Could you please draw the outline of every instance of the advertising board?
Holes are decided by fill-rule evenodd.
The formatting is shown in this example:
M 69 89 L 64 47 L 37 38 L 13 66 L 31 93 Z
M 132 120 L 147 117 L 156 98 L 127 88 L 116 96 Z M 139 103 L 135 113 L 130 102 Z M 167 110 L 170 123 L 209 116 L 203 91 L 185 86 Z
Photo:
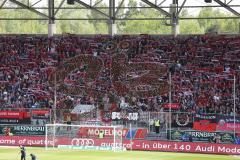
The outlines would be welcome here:
M 190 136 L 192 137 L 192 141 L 196 142 L 209 142 L 211 138 L 213 138 L 215 136 L 219 137 L 221 143 L 234 143 L 234 135 L 233 133 L 221 132 L 206 132 L 202 131 L 184 130 L 171 130 L 171 135 L 169 131 L 168 132 L 168 139 L 170 139 L 170 134 L 171 136 L 171 140 L 176 141 L 183 141 L 184 137 Z
M 24 136 L 29 135 L 43 135 L 41 136 L 45 135 L 45 126 L 39 126 L 23 125 L 2 125 L 4 126 L 0 126 L 0 135 L 6 135 L 7 130 L 12 135 L 26 135 Z
M 126 149 L 152 151 L 175 152 L 185 152 L 198 153 L 219 154 L 236 155 L 240 155 L 240 149 L 239 145 L 229 144 L 217 144 L 207 143 L 193 142 L 195 143 L 188 142 L 184 142 L 162 141 L 140 140 L 124 140 L 123 145 Z M 60 137 L 55 139 L 54 141 L 45 141 L 45 138 L 42 136 L 6 136 L 0 136 L 0 145 L 16 146 L 20 145 L 31 146 L 45 146 L 45 142 L 46 143 L 50 146 L 54 144 L 54 146 L 65 145 L 71 145 L 71 143 L 73 139 Z M 88 142 L 92 142 L 87 145 L 87 144 L 78 143 L 80 147 L 81 146 L 90 146 L 88 145 L 94 146 L 109 147 L 113 146 L 113 140 L 111 139 L 99 139 L 91 138 L 85 141 Z M 78 144 L 74 144 L 75 147 Z

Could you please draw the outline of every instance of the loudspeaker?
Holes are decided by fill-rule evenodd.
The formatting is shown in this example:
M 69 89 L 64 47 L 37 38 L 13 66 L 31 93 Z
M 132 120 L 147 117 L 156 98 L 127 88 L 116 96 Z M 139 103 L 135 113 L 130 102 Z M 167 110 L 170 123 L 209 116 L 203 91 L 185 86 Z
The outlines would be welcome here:
M 67 4 L 72 5 L 74 4 L 74 0 L 67 0 Z
M 207 3 L 212 3 L 212 0 L 204 0 L 206 4 Z

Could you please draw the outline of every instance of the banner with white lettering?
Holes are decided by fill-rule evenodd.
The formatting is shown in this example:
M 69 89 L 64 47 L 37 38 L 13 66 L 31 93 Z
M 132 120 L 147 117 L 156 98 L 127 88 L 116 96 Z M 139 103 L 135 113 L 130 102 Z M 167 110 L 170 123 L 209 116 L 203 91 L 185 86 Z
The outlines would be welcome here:
M 100 132 L 102 131 L 104 132 L 104 136 L 107 137 L 113 137 L 114 133 L 114 129 L 110 127 L 109 128 L 101 127 L 83 127 L 79 128 L 79 129 L 77 133 L 77 137 L 93 137 L 98 138 Z M 127 135 L 129 129 L 125 128 L 123 129 L 116 129 L 116 132 L 117 136 L 124 137 Z
M 45 125 L 45 124 L 50 122 L 50 110 L 48 109 L 35 109 L 37 110 L 32 110 L 31 112 L 31 116 L 32 120 L 31 118 L 32 123 L 30 124 L 35 125 Z
M 11 135 L 9 136 L 16 135 L 25 135 L 23 136 L 32 135 L 45 135 L 45 126 L 39 126 L 23 125 L 7 125 L 9 126 L 3 125 L 5 126 L 0 126 L 0 135 Z
M 29 112 L 21 111 L 15 111 L 3 110 L 1 111 L 0 112 L 0 124 L 31 124 L 31 119 L 30 114 Z
M 139 113 L 135 112 L 134 113 L 122 112 L 112 112 L 112 120 L 131 120 L 129 121 L 133 120 L 131 121 L 137 121 L 139 118 Z
M 85 137 L 98 138 L 101 131 L 104 133 L 104 137 L 107 138 L 113 138 L 114 133 L 114 129 L 113 128 L 99 127 L 80 127 L 78 131 L 76 136 L 79 137 Z M 138 128 L 130 130 L 131 129 L 126 128 L 120 129 L 116 128 L 116 133 L 118 137 L 122 137 L 124 140 L 124 138 L 129 139 L 129 138 L 136 139 L 143 139 L 147 136 L 148 130 L 144 128 Z
M 92 110 L 96 108 L 94 107 L 96 106 L 92 105 L 78 104 L 80 105 L 76 105 L 71 112 L 73 114 L 80 114 L 92 111 Z
M 180 108 L 180 104 L 178 103 L 165 103 L 164 105 L 163 103 L 163 108 L 166 109 L 170 109 L 171 107 L 172 110 L 176 110 Z
M 240 117 L 238 116 L 237 115 L 234 120 L 234 117 L 235 116 L 230 116 L 218 115 L 217 118 L 218 121 L 217 126 L 217 131 L 234 131 L 234 127 L 236 132 L 240 132 Z M 235 120 L 235 125 L 234 123 Z
M 31 111 L 32 117 L 32 119 L 50 119 L 50 110 L 46 109 L 48 110 L 33 110 Z
M 238 155 L 240 155 L 240 150 L 239 145 L 229 144 L 217 144 L 197 142 L 185 142 L 163 141 L 141 140 L 123 140 L 123 146 L 128 150 L 132 149 L 133 150 L 151 151 L 174 152 L 185 152 L 196 153 L 215 154 Z M 60 137 L 56 137 L 55 141 L 49 140 L 51 141 L 45 141 L 45 137 L 43 136 L 0 136 L 0 145 L 15 146 L 23 145 L 26 146 L 45 146 L 45 143 L 47 143 L 49 147 L 54 145 L 56 147 L 60 145 L 79 146 L 99 146 L 104 147 L 109 146 L 113 146 L 114 144 L 112 139 L 107 139 L 85 138 L 72 138 L 66 137 L 64 138 Z
M 198 142 L 213 142 L 213 143 L 217 141 L 219 143 L 234 143 L 234 134 L 230 133 L 218 132 L 212 132 L 196 131 L 192 131 L 184 130 L 186 131 L 180 130 L 172 130 L 170 135 L 170 133 L 168 130 L 168 139 L 170 139 L 170 136 L 171 136 L 171 140 L 178 141 L 190 141 L 190 135 L 192 139 L 191 141 Z
M 196 114 L 194 118 L 194 122 L 193 127 L 194 130 L 205 131 L 211 132 L 216 131 L 217 123 L 216 124 L 217 118 L 217 116 L 215 115 L 200 114 Z

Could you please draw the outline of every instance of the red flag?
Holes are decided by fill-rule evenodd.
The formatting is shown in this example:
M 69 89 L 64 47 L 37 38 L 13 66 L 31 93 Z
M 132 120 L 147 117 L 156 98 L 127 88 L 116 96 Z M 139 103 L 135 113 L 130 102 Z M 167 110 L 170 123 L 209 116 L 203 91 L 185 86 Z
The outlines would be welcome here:
M 213 122 L 210 121 L 212 120 L 198 120 L 200 121 L 195 121 L 194 124 L 193 128 L 194 130 L 207 131 L 209 132 L 216 131 L 217 124 Z

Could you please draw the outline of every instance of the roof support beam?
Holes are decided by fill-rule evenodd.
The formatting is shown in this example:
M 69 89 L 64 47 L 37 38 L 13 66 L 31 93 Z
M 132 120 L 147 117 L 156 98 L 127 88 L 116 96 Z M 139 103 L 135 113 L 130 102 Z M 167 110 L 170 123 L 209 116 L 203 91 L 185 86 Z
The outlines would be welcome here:
M 95 7 L 103 1 L 104 0 L 100 0 L 94 4 L 93 7 Z
M 115 8 L 115 0 L 109 0 L 109 13 L 108 28 L 108 34 L 112 36 L 116 34 L 117 32 L 117 27 L 115 23 L 116 18 L 115 13 L 116 15 Z
M 220 0 L 214 0 L 214 1 L 229 11 L 235 15 L 239 17 L 240 17 L 240 13 L 239 13 L 228 5 L 223 2 Z
M 157 6 L 161 6 L 165 1 L 166 3 L 166 0 L 164 0 L 158 4 L 157 5 Z
M 32 8 L 34 6 L 43 0 L 38 0 L 38 1 L 31 5 Z
M 4 0 L 2 4 L 0 5 L 0 9 L 4 6 L 7 1 L 8 0 Z
M 109 19 L 114 21 L 115 19 L 115 12 L 116 14 L 115 9 L 115 0 L 109 0 Z
M 80 0 L 76 0 L 74 1 L 89 9 L 93 10 L 102 15 L 109 18 L 109 15 L 97 9 L 96 8 L 89 5 L 84 2 L 83 2 Z
M 147 0 L 140 0 L 143 2 L 147 4 L 155 9 L 159 11 L 165 15 L 171 17 L 172 15 L 168 12 L 164 10 L 160 7 L 151 2 Z
M 115 17 L 117 15 L 120 9 L 120 6 L 121 8 L 125 0 L 122 0 L 117 8 L 116 12 L 115 13 Z
M 29 9 L 28 10 L 35 13 L 40 16 L 49 18 L 47 15 L 42 13 L 31 7 L 16 0 L 8 0 L 11 2 L 25 9 Z
M 52 24 L 53 24 L 55 19 L 54 8 L 54 0 L 48 0 L 48 9 L 49 23 Z
M 48 28 L 48 37 L 50 37 L 54 36 L 54 35 L 56 32 L 55 15 L 54 10 L 55 7 L 54 0 L 48 0 L 48 13 L 49 17 Z
M 180 17 L 179 20 L 199 20 L 199 19 L 203 20 L 210 19 L 208 20 L 215 19 L 239 19 L 239 17 Z M 165 18 L 116 18 L 116 20 L 120 21 L 137 20 L 141 21 L 142 20 L 153 20 L 151 21 L 155 20 L 157 21 L 162 20 L 171 20 L 170 16 Z M 79 20 L 77 21 L 81 20 L 83 21 L 90 20 L 107 21 L 110 19 L 102 18 L 90 18 L 92 19 L 86 18 L 76 18 L 72 17 L 74 18 L 55 18 L 55 20 Z M 1 18 L 0 16 L 0 20 L 50 20 L 47 18 Z
M 184 1 L 181 6 L 177 13 L 179 15 L 183 8 L 187 0 L 184 0 Z
M 63 5 L 66 0 L 62 0 L 58 7 L 57 6 L 57 10 L 54 12 L 54 16 L 56 16 L 56 15 Z
M 230 4 L 233 0 L 231 0 L 226 4 Z

